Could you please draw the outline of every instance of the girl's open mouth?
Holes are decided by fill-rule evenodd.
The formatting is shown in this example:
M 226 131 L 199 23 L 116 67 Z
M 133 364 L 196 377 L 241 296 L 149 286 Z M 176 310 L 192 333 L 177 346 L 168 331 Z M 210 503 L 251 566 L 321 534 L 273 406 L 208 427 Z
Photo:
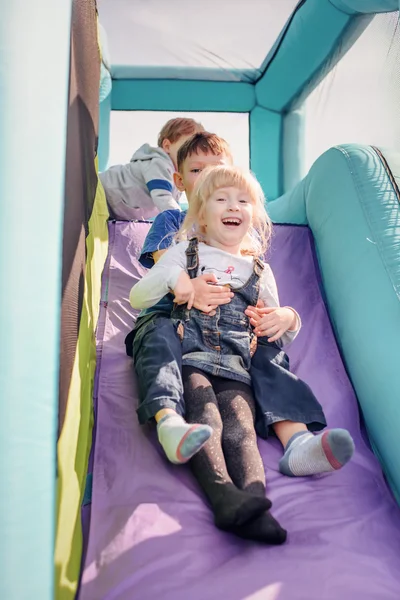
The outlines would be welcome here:
M 235 227 L 240 225 L 242 221 L 241 220 L 240 218 L 232 217 L 228 218 L 226 218 L 222 219 L 222 223 L 227 226 L 230 226 Z

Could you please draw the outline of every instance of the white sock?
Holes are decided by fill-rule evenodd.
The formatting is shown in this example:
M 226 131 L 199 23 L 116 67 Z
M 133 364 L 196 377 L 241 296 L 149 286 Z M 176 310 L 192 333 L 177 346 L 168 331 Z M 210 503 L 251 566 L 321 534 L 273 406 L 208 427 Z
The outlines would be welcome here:
M 166 456 L 172 463 L 177 464 L 185 463 L 202 448 L 212 434 L 212 428 L 207 425 L 193 424 L 186 423 L 184 419 L 177 414 L 167 414 L 158 422 L 157 427 L 158 439 L 165 452 Z

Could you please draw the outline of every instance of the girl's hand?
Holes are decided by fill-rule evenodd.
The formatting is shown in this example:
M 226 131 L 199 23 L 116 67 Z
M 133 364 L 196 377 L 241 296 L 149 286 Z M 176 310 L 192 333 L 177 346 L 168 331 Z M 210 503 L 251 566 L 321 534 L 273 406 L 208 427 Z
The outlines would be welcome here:
M 274 342 L 281 338 L 284 333 L 289 330 L 295 330 L 297 326 L 297 317 L 295 312 L 289 308 L 285 307 L 275 307 L 257 308 L 249 307 L 245 312 L 250 319 L 250 322 L 254 329 L 255 334 L 259 337 L 268 336 L 268 342 Z
M 173 290 L 172 290 L 175 297 L 175 303 L 179 305 L 186 304 L 189 311 L 193 306 L 195 292 L 194 287 L 190 278 L 188 274 L 184 271 L 182 271 L 179 276 L 176 284 Z

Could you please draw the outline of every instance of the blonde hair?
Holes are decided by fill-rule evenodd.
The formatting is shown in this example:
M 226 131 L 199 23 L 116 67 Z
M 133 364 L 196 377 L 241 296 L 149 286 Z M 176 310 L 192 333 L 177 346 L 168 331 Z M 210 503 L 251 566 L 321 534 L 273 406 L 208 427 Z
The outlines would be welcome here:
M 200 174 L 195 184 L 185 219 L 177 235 L 177 240 L 186 240 L 196 236 L 202 242 L 205 237 L 205 228 L 201 225 L 204 215 L 205 206 L 210 197 L 216 190 L 226 187 L 234 187 L 244 191 L 250 196 L 253 206 L 252 227 L 243 240 L 241 247 L 241 254 L 263 255 L 267 250 L 272 231 L 272 224 L 265 208 L 265 197 L 258 181 L 251 172 L 233 166 L 221 165 L 207 168 Z
M 191 118 L 175 118 L 169 120 L 162 128 L 158 137 L 158 146 L 162 147 L 164 140 L 168 139 L 171 143 L 175 143 L 183 136 L 191 135 L 200 132 L 204 131 L 203 125 Z

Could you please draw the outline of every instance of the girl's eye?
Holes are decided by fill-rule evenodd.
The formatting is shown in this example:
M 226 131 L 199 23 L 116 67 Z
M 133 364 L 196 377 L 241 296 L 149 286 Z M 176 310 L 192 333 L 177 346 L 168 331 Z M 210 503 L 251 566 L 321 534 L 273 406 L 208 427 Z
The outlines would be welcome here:
M 224 202 L 227 200 L 224 198 L 217 198 L 217 202 Z
M 249 202 L 245 199 L 242 199 L 238 201 L 243 204 L 247 204 Z
M 192 169 L 191 172 L 194 173 L 200 173 L 201 171 L 201 169 Z

